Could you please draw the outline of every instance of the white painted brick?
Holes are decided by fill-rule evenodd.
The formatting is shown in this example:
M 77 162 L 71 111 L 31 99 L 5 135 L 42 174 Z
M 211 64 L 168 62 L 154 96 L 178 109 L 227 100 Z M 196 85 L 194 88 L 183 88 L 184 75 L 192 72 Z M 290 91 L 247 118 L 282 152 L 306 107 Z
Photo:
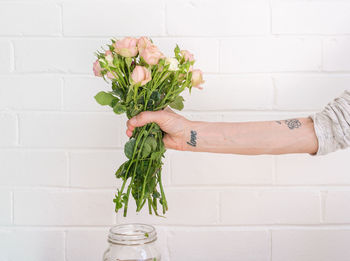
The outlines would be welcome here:
M 90 39 L 76 39 L 56 38 L 36 39 L 30 38 L 28 39 L 19 39 L 14 41 L 15 45 L 16 61 L 16 70 L 20 72 L 61 72 L 86 73 L 93 75 L 92 67 L 93 63 L 96 59 L 94 52 L 107 43 L 107 39 L 102 40 Z M 37 55 L 39 54 L 48 54 L 46 55 Z
M 192 0 L 183 0 L 179 1 L 167 1 L 167 23 L 168 33 L 172 35 L 220 36 L 243 35 L 255 35 L 268 34 L 270 31 L 270 11 L 268 1 L 237 1 L 223 0 L 216 2 L 208 0 L 190 1 Z
M 350 190 L 346 190 L 348 191 L 328 191 L 326 195 L 325 208 L 325 222 L 328 223 L 350 223 L 350 209 L 349 205 L 350 197 Z
M 60 11 L 59 6 L 54 3 L 0 3 L 0 22 L 3 26 L 0 27 L 0 34 L 7 35 L 57 35 L 61 32 L 60 25 Z
M 111 147 L 115 148 L 120 146 L 120 121 L 118 116 L 114 114 L 96 113 L 92 114 L 82 113 L 24 113 L 20 115 L 20 138 L 22 146 L 43 147 Z
M 279 75 L 274 77 L 274 80 L 276 88 L 276 109 L 293 110 L 321 110 L 330 102 L 339 95 L 350 86 L 350 75 Z
M 185 100 L 185 110 L 215 110 L 262 109 L 268 109 L 272 108 L 273 98 L 273 89 L 272 78 L 265 76 L 248 76 L 208 75 L 204 75 L 204 80 L 206 81 L 203 85 L 204 90 L 200 90 L 193 88 L 190 95 L 188 90 L 185 90 L 183 96 Z
M 189 51 L 194 54 L 195 61 L 194 68 L 198 68 L 205 72 L 215 73 L 219 71 L 219 40 L 212 38 L 153 38 L 154 42 L 162 51 L 165 55 L 173 57 L 174 55 L 174 49 L 177 43 L 179 45 L 180 49 Z
M 123 151 L 79 151 L 75 152 L 70 152 L 70 182 L 71 186 L 78 187 L 82 187 L 115 188 L 117 184 L 119 188 L 121 182 L 115 177 L 115 173 L 119 166 L 126 161 L 126 157 Z
M 315 185 L 346 184 L 350 184 L 350 178 L 347 161 L 348 161 L 350 154 L 349 150 L 332 153 L 323 157 L 313 157 L 309 155 L 292 155 L 276 156 L 276 182 L 279 184 L 295 185 L 300 184 Z
M 318 192 L 308 191 L 271 190 L 261 189 L 263 190 L 238 190 L 224 191 L 221 195 L 221 220 L 223 224 L 317 224 L 320 220 L 320 200 Z
M 70 111 L 112 111 L 112 108 L 108 106 L 102 106 L 97 103 L 94 97 L 98 92 L 103 91 L 111 91 L 110 85 L 105 82 L 102 78 L 92 77 L 66 77 L 64 80 L 64 89 L 63 104 L 65 110 Z
M 182 152 L 173 153 L 171 160 L 172 172 L 172 184 L 183 185 L 191 184 L 196 185 L 204 184 L 208 185 L 215 184 L 225 185 L 230 184 L 272 184 L 272 175 L 273 161 L 271 156 L 257 156 L 251 157 L 227 154 Z
M 5 230 L 0 230 L 0 260 L 15 260 L 38 261 L 44 261 L 48 260 L 53 261 L 60 261 L 64 260 L 64 237 L 63 232 L 55 231 L 39 231 L 31 230 L 7 229 Z
M 67 249 L 66 248 L 67 257 L 67 261 L 93 261 L 102 260 L 103 253 L 107 250 L 108 244 L 107 239 L 108 233 L 108 229 L 104 229 L 102 230 L 87 230 L 67 231 L 66 241 Z
M 63 6 L 63 26 L 65 35 L 77 35 L 81 36 L 92 35 L 106 35 L 110 36 L 119 35 L 164 35 L 164 3 L 160 0 L 151 0 L 146 2 L 142 0 L 124 1 L 126 0 L 119 0 L 117 1 L 112 1 L 107 4 L 101 4 L 82 2 L 66 2 Z M 99 19 L 95 14 L 103 14 L 103 19 Z
M 21 151 L 16 150 L 12 151 L 0 151 L 0 185 L 23 186 L 63 186 L 67 184 L 67 161 L 65 153 L 60 151 L 37 151 L 29 150 Z
M 21 109 L 42 109 L 59 110 L 61 106 L 61 93 L 62 85 L 61 81 L 58 77 L 36 76 L 19 76 L 14 77 L 0 77 L 0 108 Z
M 70 153 L 70 185 L 74 187 L 93 188 L 115 188 L 121 186 L 121 180 L 115 177 L 115 173 L 119 166 L 127 160 L 123 150 L 117 151 L 98 151 L 78 151 Z M 164 184 L 168 184 L 169 169 L 169 163 L 166 155 L 166 159 L 162 159 L 164 163 L 162 172 L 163 182 Z
M 272 230 L 272 261 L 296 261 L 294 260 L 302 261 L 328 261 L 330 260 L 345 261 L 349 260 L 350 252 L 349 246 L 350 236 L 350 231 L 348 230 L 333 229 L 329 230 L 317 230 L 304 229 L 300 230 Z
M 113 193 L 109 192 L 103 192 L 61 191 L 29 190 L 25 190 L 21 191 L 15 191 L 14 200 L 14 221 L 16 225 L 63 226 L 76 225 L 74 226 L 104 225 L 108 226 L 112 225 L 115 217 L 114 210 Z
M 13 69 L 11 68 L 13 60 L 12 49 L 10 42 L 6 40 L 0 40 L 0 73 L 7 73 L 11 71 Z
M 325 39 L 324 42 L 323 66 L 325 71 L 350 71 L 350 38 L 346 37 L 347 38 L 335 38 Z
M 298 71 L 319 71 L 321 68 L 321 42 L 317 39 L 295 38 L 277 38 L 279 37 L 257 38 L 245 38 L 223 39 L 221 46 L 220 65 L 221 71 L 226 73 L 241 72 L 265 72 Z
M 1 132 L 0 139 L 0 147 L 5 147 L 12 146 L 16 145 L 17 137 L 17 122 L 16 115 L 12 113 L 1 113 L 0 111 L 0 128 Z
M 348 25 L 350 21 L 349 12 L 350 14 L 350 4 L 345 1 L 278 1 L 274 0 L 272 6 L 272 32 L 276 34 L 346 34 L 350 33 L 350 28 Z
M 148 210 L 148 205 L 146 204 L 140 213 L 135 213 L 136 208 L 133 199 L 130 198 L 128 212 L 127 218 L 122 217 L 123 213 L 118 213 L 118 223 L 124 223 L 128 222 L 156 224 L 170 224 L 193 225 L 210 225 L 217 224 L 217 212 L 218 194 L 216 191 L 200 189 L 177 189 L 164 187 L 169 209 L 164 218 L 153 215 L 149 215 Z M 159 204 L 159 214 L 162 214 L 162 209 Z
M 307 117 L 311 114 L 307 112 L 297 112 L 277 111 L 261 112 L 257 111 L 251 112 L 242 112 L 236 111 L 238 112 L 226 112 L 222 113 L 222 115 L 223 121 L 234 122 L 240 122 L 261 121 L 273 121 L 277 120 L 294 118 L 303 117 Z
M 197 121 L 203 121 L 218 122 L 223 121 L 222 118 L 222 113 L 220 112 L 195 112 L 182 111 L 178 112 L 175 112 L 181 115 L 190 120 Z
M 4 189 L 0 189 L 0 204 L 1 208 L 0 221 L 0 225 L 6 225 L 11 224 L 12 220 L 12 200 L 11 191 Z
M 268 231 L 236 231 L 229 228 L 220 229 L 220 228 L 191 229 L 179 229 L 172 232 L 168 240 L 168 242 L 171 260 L 189 260 L 194 261 L 211 260 L 230 261 L 234 260 L 247 261 L 265 261 L 269 260 L 269 248 Z

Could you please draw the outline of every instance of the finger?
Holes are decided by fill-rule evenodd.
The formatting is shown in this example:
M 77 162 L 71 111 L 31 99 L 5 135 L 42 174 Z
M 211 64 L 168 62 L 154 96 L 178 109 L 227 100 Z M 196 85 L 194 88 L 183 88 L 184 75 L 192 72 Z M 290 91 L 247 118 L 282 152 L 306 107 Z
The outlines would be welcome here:
M 128 129 L 131 131 L 133 131 L 135 127 L 136 126 L 131 125 L 131 124 L 129 119 L 126 124 Z
M 133 136 L 132 135 L 132 130 L 131 132 L 128 128 L 126 131 L 126 135 L 129 137 Z
M 130 119 L 128 125 L 129 123 L 131 127 L 140 127 L 152 122 L 154 122 L 158 124 L 159 125 L 164 121 L 166 114 L 165 116 L 164 111 L 145 111 L 140 113 L 134 117 Z

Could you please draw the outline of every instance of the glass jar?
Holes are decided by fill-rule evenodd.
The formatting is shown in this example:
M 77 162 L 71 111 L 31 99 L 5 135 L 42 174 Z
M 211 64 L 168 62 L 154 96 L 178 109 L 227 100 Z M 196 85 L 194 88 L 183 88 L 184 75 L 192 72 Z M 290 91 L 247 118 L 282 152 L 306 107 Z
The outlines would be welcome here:
M 103 261 L 160 261 L 160 254 L 156 246 L 157 234 L 155 229 L 153 226 L 144 224 L 122 224 L 113 227 L 110 229 L 108 239 L 109 247 L 104 254 Z

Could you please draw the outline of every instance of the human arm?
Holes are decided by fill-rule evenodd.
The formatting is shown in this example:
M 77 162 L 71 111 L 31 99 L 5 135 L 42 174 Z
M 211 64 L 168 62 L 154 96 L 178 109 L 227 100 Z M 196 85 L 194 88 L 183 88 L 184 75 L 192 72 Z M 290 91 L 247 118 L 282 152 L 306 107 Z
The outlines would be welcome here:
M 130 138 L 135 127 L 142 126 L 150 122 L 156 122 L 166 134 L 163 140 L 167 148 L 178 150 L 203 152 L 226 153 L 251 155 L 264 154 L 306 153 L 316 153 L 318 144 L 311 118 L 306 118 L 278 121 L 250 122 L 216 122 L 190 121 L 168 109 L 164 111 L 152 112 L 143 112 L 127 122 L 128 127 L 127 134 Z
M 309 118 L 301 118 L 299 119 L 293 119 L 277 121 L 245 122 L 210 122 L 194 121 L 189 124 L 185 133 L 185 141 L 184 150 L 220 153 L 242 154 L 247 155 L 272 154 L 303 153 L 307 153 L 312 154 L 316 153 L 318 145 L 317 138 L 314 131 L 313 121 Z

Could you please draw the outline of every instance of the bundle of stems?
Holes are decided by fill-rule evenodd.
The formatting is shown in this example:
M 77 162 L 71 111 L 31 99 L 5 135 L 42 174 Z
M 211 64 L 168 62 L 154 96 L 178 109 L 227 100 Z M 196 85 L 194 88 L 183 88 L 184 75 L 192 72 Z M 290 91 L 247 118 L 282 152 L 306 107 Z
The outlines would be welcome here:
M 95 76 L 103 77 L 107 83 L 111 84 L 111 91 L 107 92 L 101 91 L 94 97 L 99 104 L 110 106 L 116 114 L 126 113 L 128 120 L 143 111 L 155 111 L 162 110 L 168 106 L 182 111 L 184 98 L 180 95 L 187 87 L 190 93 L 194 82 L 192 66 L 195 62 L 189 56 L 189 51 L 181 51 L 177 45 L 174 51 L 174 58 L 166 58 L 155 46 L 152 41 L 143 37 L 135 41 L 135 47 L 130 41 L 135 38 L 127 38 L 118 41 L 113 39 L 111 44 L 107 45 L 108 49 L 96 53 L 97 59 L 94 65 Z M 136 211 L 140 212 L 147 201 L 149 213 L 153 212 L 159 216 L 158 203 L 162 206 L 162 214 L 166 213 L 168 206 L 162 182 L 162 159 L 166 150 L 163 141 L 164 133 L 157 124 L 153 122 L 140 127 L 135 128 L 131 137 L 124 147 L 124 153 L 128 159 L 118 169 L 115 174 L 117 178 L 122 179 L 122 186 L 118 189 L 114 199 L 116 213 L 124 207 L 123 216 L 127 215 L 129 199 L 131 194 L 136 202 Z M 153 52 L 153 57 L 146 52 Z M 126 41 L 128 45 L 124 46 Z

